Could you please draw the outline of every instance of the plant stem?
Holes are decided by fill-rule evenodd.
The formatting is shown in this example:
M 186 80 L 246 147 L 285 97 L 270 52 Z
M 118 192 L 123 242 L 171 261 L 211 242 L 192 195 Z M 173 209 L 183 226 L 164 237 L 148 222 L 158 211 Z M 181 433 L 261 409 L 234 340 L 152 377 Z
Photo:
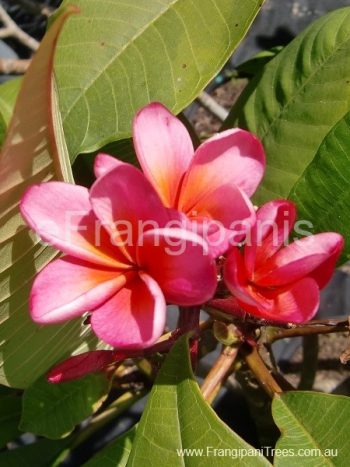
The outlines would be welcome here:
M 177 326 L 179 330 L 183 329 L 185 331 L 198 330 L 199 326 L 200 308 L 199 306 L 194 306 L 190 307 L 179 307 L 179 317 Z
M 254 374 L 257 380 L 261 386 L 267 393 L 271 397 L 282 392 L 281 388 L 276 381 L 267 367 L 265 363 L 262 359 L 258 351 L 256 346 L 245 345 L 241 347 L 243 356 L 247 364 L 250 369 Z
M 202 393 L 204 398 L 208 403 L 212 403 L 214 399 L 218 393 L 220 389 L 225 382 L 228 377 L 231 373 L 233 365 L 238 353 L 239 346 L 227 346 L 223 348 L 221 353 L 207 375 L 201 388 Z
M 32 60 L 28 59 L 10 59 L 0 58 L 0 74 L 24 74 L 27 70 Z
M 272 328 L 267 328 L 265 335 L 266 343 L 271 344 L 276 341 L 285 338 L 304 336 L 311 335 L 322 334 L 326 334 L 340 332 L 345 332 L 349 331 L 349 325 L 348 321 L 340 321 L 332 323 L 329 319 L 328 324 L 324 324 L 321 322 L 311 322 L 305 325 L 300 326 L 296 325 L 295 327 L 288 329 Z

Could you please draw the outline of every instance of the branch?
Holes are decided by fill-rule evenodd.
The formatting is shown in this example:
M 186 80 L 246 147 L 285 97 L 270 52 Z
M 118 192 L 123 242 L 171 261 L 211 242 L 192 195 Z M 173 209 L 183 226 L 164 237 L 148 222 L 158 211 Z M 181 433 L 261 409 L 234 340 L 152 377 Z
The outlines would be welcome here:
M 295 325 L 295 327 L 288 329 L 270 328 L 266 329 L 266 343 L 271 344 L 278 340 L 285 338 L 304 336 L 319 334 L 326 334 L 340 332 L 349 332 L 349 322 L 344 320 L 340 321 L 335 321 L 329 320 L 324 325 L 322 321 L 315 322 L 311 322 L 307 324 L 303 325 Z
M 213 366 L 210 370 L 201 388 L 202 393 L 204 398 L 207 402 L 212 403 L 212 402 L 229 375 L 231 373 L 233 365 L 238 353 L 239 346 L 230 347 L 224 347 L 220 355 L 217 359 Z
M 39 46 L 39 42 L 33 38 L 21 29 L 12 19 L 7 13 L 3 6 L 0 5 L 0 19 L 4 26 L 0 30 L 0 38 L 13 37 L 15 38 L 31 50 L 36 51 Z
M 255 376 L 257 380 L 261 386 L 271 397 L 282 392 L 281 388 L 272 375 L 270 371 L 267 367 L 259 354 L 256 346 L 242 346 L 242 353 L 246 362 L 248 366 Z
M 198 101 L 208 110 L 221 121 L 225 121 L 229 113 L 226 109 L 216 102 L 217 101 L 208 94 L 204 90 L 197 98 Z
M 0 58 L 0 74 L 24 74 L 27 70 L 30 64 L 31 60 L 29 59 L 8 59 Z

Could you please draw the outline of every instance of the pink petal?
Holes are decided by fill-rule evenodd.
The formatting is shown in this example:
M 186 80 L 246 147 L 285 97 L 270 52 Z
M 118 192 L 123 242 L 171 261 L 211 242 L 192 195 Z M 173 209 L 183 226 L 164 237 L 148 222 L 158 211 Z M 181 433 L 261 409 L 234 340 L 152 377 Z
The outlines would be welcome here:
M 137 156 L 144 173 L 155 189 L 166 207 L 176 207 L 176 201 L 182 179 L 191 161 L 194 151 L 191 139 L 184 125 L 160 103 L 151 103 L 139 111 L 134 120 L 133 127 L 133 134 L 134 144 Z
M 30 296 L 30 313 L 33 320 L 38 323 L 45 324 L 56 323 L 71 319 L 96 308 L 112 296 L 125 284 L 127 277 L 120 271 L 101 267 L 80 261 L 74 257 L 67 257 L 53 261 L 41 271 L 34 281 Z M 130 272 L 128 276 L 134 274 Z
M 248 312 L 260 318 L 279 322 L 302 323 L 308 321 L 314 317 L 317 312 L 319 305 L 319 288 L 316 282 L 311 278 L 303 278 L 287 288 L 278 288 L 272 292 L 267 289 L 259 290 L 250 289 L 252 293 L 258 300 L 261 299 L 262 307 L 253 307 L 241 302 L 241 306 Z
M 143 232 L 153 228 L 163 227 L 170 220 L 170 213 L 162 204 L 156 192 L 140 170 L 128 164 L 122 164 L 109 172 L 95 182 L 90 191 L 90 197 L 93 208 L 96 215 L 101 221 L 104 226 L 110 233 L 114 243 L 120 249 L 132 260 L 135 255 L 135 248 L 138 242 L 138 238 Z
M 224 266 L 224 277 L 226 285 L 238 302 L 242 309 L 256 317 L 267 320 L 272 320 L 278 322 L 304 322 L 312 318 L 317 311 L 319 304 L 319 289 L 316 281 L 310 278 L 304 278 L 288 287 L 272 289 L 260 287 L 256 287 L 252 284 L 248 282 L 244 269 L 244 263 L 242 258 L 238 249 L 232 249 L 229 254 L 226 262 Z
M 249 132 L 238 129 L 224 131 L 214 136 L 202 144 L 197 150 L 184 180 L 179 203 L 180 209 L 189 213 L 201 200 L 203 196 L 209 197 L 211 193 L 215 193 L 223 187 L 238 187 L 250 197 L 255 191 L 262 178 L 265 168 L 265 157 L 263 148 L 259 140 Z
M 79 355 L 73 356 L 62 362 L 51 369 L 47 376 L 47 380 L 51 383 L 59 383 L 76 379 L 78 379 L 90 373 L 101 371 L 110 364 L 116 360 L 114 359 L 115 351 L 102 350 L 97 351 L 90 351 Z
M 98 178 L 104 175 L 109 172 L 116 167 L 117 167 L 126 163 L 123 162 L 118 159 L 107 154 L 101 153 L 99 153 L 96 157 L 94 163 L 94 173 L 96 177 L 97 178 Z
M 334 266 L 343 246 L 343 239 L 341 235 L 327 232 L 307 237 L 296 241 L 282 249 L 273 256 L 254 273 L 254 282 L 260 286 L 279 286 L 291 283 L 306 276 L 311 276 L 315 272 L 315 278 L 321 287 L 328 282 L 332 274 Z
M 231 231 L 231 244 L 236 245 L 241 242 L 254 224 L 256 217 L 255 211 L 253 206 L 249 199 L 244 192 L 234 185 L 225 185 L 218 187 L 211 192 L 208 184 L 208 189 L 196 203 L 192 205 L 191 211 L 186 211 L 189 217 L 194 220 L 198 217 L 201 219 L 208 219 L 212 224 L 217 223 L 217 233 L 223 232 L 223 240 L 227 233 L 225 229 Z
M 241 302 L 252 307 L 264 307 L 263 302 L 256 299 L 249 291 L 249 284 L 244 265 L 244 260 L 238 248 L 234 247 L 229 251 L 223 268 L 224 280 L 228 288 L 234 297 Z M 270 304 L 266 303 L 266 308 L 269 308 Z
M 112 246 L 106 231 L 102 228 L 91 208 L 88 190 L 83 187 L 61 182 L 50 182 L 30 187 L 23 196 L 20 206 L 21 213 L 27 223 L 42 239 L 68 255 L 100 265 L 122 268 L 128 268 L 126 259 Z
M 164 297 L 158 285 L 151 277 L 144 273 L 140 273 L 140 277 L 135 278 L 129 282 L 115 295 L 108 301 L 92 313 L 91 320 L 91 324 L 94 331 L 99 338 L 116 348 L 125 349 L 131 348 L 133 349 L 149 347 L 156 342 L 164 330 L 166 315 L 166 305 Z
M 142 244 L 138 249 L 137 259 L 139 266 L 155 279 L 161 288 L 167 301 L 174 304 L 186 306 L 201 304 L 212 298 L 216 288 L 216 271 L 215 262 L 211 255 L 208 245 L 201 237 L 192 232 L 181 229 L 157 229 L 145 233 L 142 238 Z
M 188 230 L 202 237 L 208 244 L 212 257 L 217 258 L 225 253 L 229 247 L 232 236 L 232 232 L 224 228 L 221 223 L 212 220 L 208 218 L 203 218 L 199 217 L 191 219 L 184 215 L 185 221 L 179 223 L 179 227 L 182 229 Z
M 250 237 L 247 237 L 244 251 L 245 265 L 250 277 L 253 273 L 253 270 L 258 268 L 264 264 L 272 255 L 278 251 L 285 241 L 287 241 L 290 233 L 294 225 L 296 216 L 296 210 L 295 206 L 292 202 L 284 200 L 276 200 L 265 204 L 257 211 L 256 222 L 250 233 Z
M 246 314 L 242 309 L 238 301 L 235 297 L 231 296 L 230 296 L 226 298 L 217 298 L 209 301 L 208 306 L 216 309 L 228 314 L 231 314 L 237 317 L 237 318 L 244 319 Z

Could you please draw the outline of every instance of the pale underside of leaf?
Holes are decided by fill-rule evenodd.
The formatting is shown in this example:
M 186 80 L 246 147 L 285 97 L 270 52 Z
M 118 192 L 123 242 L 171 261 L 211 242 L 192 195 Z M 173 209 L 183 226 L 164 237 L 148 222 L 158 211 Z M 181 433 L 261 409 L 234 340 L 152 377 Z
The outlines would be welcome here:
M 31 322 L 28 311 L 28 300 L 31 283 L 35 275 L 58 254 L 39 242 L 26 226 L 19 213 L 19 201 L 26 188 L 32 184 L 53 179 L 72 181 L 72 176 L 57 117 L 57 105 L 54 97 L 52 76 L 53 55 L 58 35 L 66 19 L 71 12 L 67 11 L 60 16 L 50 29 L 34 58 L 21 87 L 7 135 L 0 157 L 0 259 L 0 383 L 17 387 L 26 387 L 58 360 L 74 351 L 85 350 L 94 345 L 87 329 L 82 329 L 80 321 L 76 321 L 63 326 L 39 327 Z
M 350 401 L 348 397 L 309 392 L 288 392 L 274 399 L 272 407 L 273 415 L 276 423 L 281 430 L 282 434 L 276 445 L 277 450 L 289 449 L 295 454 L 288 456 L 275 454 L 274 464 L 277 467 L 292 467 L 299 465 L 314 467 L 327 466 L 340 466 L 347 465 L 350 446 L 350 439 L 348 435 L 350 427 Z M 327 454 L 327 450 L 333 450 L 333 456 Z
M 186 337 L 182 337 L 174 346 L 162 367 L 151 393 L 137 430 L 131 454 L 128 462 L 128 466 L 152 465 L 157 466 L 165 465 L 178 466 L 210 466 L 214 465 L 231 466 L 234 461 L 229 453 L 236 449 L 254 449 L 232 431 L 222 422 L 204 399 L 193 376 Z M 269 462 L 263 456 L 253 455 L 240 458 L 240 465 L 247 466 L 269 466 Z M 184 457 L 177 451 L 186 448 L 203 450 L 196 455 Z M 226 450 L 226 455 L 216 455 L 211 449 Z

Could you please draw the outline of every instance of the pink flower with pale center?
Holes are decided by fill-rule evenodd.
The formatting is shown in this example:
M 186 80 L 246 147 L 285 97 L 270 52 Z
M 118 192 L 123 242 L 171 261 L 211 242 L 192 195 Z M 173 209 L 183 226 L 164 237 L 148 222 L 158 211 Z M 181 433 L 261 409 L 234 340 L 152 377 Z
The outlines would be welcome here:
M 133 138 L 136 154 L 144 174 L 158 194 L 165 207 L 173 209 L 184 214 L 188 222 L 186 227 L 191 229 L 191 220 L 194 229 L 214 245 L 213 251 L 216 256 L 226 251 L 232 234 L 236 243 L 240 241 L 255 222 L 255 211 L 249 199 L 255 191 L 263 176 L 265 168 L 265 156 L 263 148 L 259 140 L 249 132 L 239 129 L 233 129 L 222 132 L 210 138 L 194 150 L 192 141 L 186 128 L 181 121 L 172 114 L 160 103 L 151 103 L 138 112 L 133 123 Z M 95 166 L 95 176 L 99 177 L 123 162 L 105 154 L 98 154 Z M 216 221 L 215 225 L 209 222 Z
M 288 201 L 278 200 L 263 205 L 257 212 L 257 221 L 251 232 L 251 238 L 241 251 L 235 247 L 229 252 L 224 268 L 224 279 L 227 286 L 236 299 L 239 305 L 246 311 L 260 318 L 282 322 L 290 322 L 299 323 L 307 321 L 313 318 L 319 306 L 319 292 L 329 281 L 333 273 L 335 265 L 343 247 L 343 239 L 341 235 L 330 232 L 317 234 L 297 240 L 287 246 L 283 245 L 292 230 L 296 216 L 296 212 L 294 204 Z
M 83 187 L 60 182 L 50 182 L 30 187 L 22 199 L 20 208 L 22 215 L 28 224 L 43 239 L 67 255 L 50 263 L 35 279 L 30 296 L 30 313 L 33 320 L 41 324 L 57 323 L 83 315 L 87 311 L 91 311 L 91 326 L 98 337 L 116 348 L 141 348 L 151 346 L 163 333 L 166 314 L 166 302 L 187 306 L 198 305 L 210 299 L 216 289 L 216 273 L 215 262 L 208 249 L 208 245 L 199 235 L 183 229 L 166 227 L 174 216 L 173 212 L 164 207 L 156 192 L 140 171 L 128 164 L 119 164 L 96 181 L 90 191 Z M 123 236 L 117 220 L 128 223 L 132 228 L 132 237 L 130 242 L 116 242 Z M 150 220 L 157 225 L 155 229 L 151 225 L 139 232 L 139 222 L 143 220 L 147 224 Z M 100 226 L 98 243 L 96 236 L 96 226 Z M 181 251 L 177 246 L 180 242 Z

